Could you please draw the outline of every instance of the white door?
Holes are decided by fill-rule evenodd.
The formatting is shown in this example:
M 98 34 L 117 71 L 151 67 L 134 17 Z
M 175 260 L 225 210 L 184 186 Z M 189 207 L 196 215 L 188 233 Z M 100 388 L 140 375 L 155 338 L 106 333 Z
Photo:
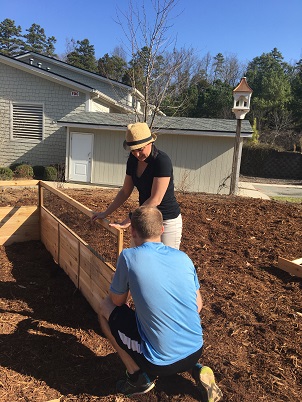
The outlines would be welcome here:
M 90 182 L 91 177 L 91 164 L 92 152 L 93 134 L 71 133 L 70 158 L 70 180 L 74 181 L 83 182 Z

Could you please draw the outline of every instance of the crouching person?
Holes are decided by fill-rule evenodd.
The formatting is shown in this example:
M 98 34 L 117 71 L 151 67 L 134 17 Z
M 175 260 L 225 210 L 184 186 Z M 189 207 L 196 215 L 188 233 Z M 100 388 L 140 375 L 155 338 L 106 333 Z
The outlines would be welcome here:
M 164 245 L 160 240 L 163 229 L 163 221 L 161 213 L 156 207 L 141 206 L 132 213 L 131 224 L 132 235 L 135 247 L 123 250 L 119 257 L 115 274 L 110 287 L 109 296 L 102 301 L 99 314 L 99 320 L 103 332 L 117 352 L 126 367 L 126 378 L 117 382 L 117 392 L 129 396 L 148 392 L 155 386 L 154 379 L 158 376 L 164 376 L 189 371 L 202 393 L 204 401 L 219 401 L 222 395 L 221 391 L 215 383 L 213 371 L 208 367 L 197 364 L 202 352 L 203 339 L 199 313 L 202 307 L 202 303 L 197 275 L 193 263 L 184 252 Z M 135 311 L 126 304 L 130 292 L 135 306 Z

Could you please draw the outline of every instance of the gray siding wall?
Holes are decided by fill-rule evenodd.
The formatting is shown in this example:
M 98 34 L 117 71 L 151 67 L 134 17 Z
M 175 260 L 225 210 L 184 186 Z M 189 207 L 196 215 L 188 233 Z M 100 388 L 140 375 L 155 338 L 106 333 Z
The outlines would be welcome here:
M 92 75 L 85 74 L 84 70 L 83 73 L 75 71 L 69 69 L 67 65 L 62 64 L 62 66 L 51 62 L 51 60 L 47 61 L 39 57 L 35 56 L 33 63 L 36 67 L 38 62 L 43 63 L 41 68 L 45 70 L 48 66 L 51 70 L 51 72 L 62 75 L 64 77 L 71 79 L 89 86 L 100 91 L 106 95 L 118 101 L 124 105 L 131 106 L 133 105 L 127 105 L 127 95 L 130 89 L 128 90 L 112 83 L 104 81 L 101 77 L 99 78 Z M 28 62 L 29 59 L 25 59 L 22 61 Z
M 172 135 L 159 135 L 156 144 L 157 147 L 167 153 L 170 157 L 173 164 L 175 185 L 176 189 L 180 191 L 228 194 L 229 189 L 233 155 L 234 138 L 198 136 Z M 107 185 L 122 186 L 125 174 L 128 152 L 124 151 L 122 145 L 124 138 L 124 132 L 99 131 L 95 131 L 92 170 L 92 183 Z
M 117 132 L 103 131 L 95 134 L 94 141 L 93 159 L 92 168 L 92 182 L 102 184 L 117 186 L 121 186 L 123 183 L 126 171 L 126 164 L 129 153 L 124 150 L 123 143 L 125 136 L 124 132 Z
M 229 175 L 231 174 L 233 154 L 234 138 L 184 135 L 161 135 L 157 137 L 156 146 L 168 154 L 172 161 L 173 165 L 175 185 L 176 189 L 180 191 L 197 192 L 203 192 L 217 194 L 226 194 L 229 190 Z
M 1 150 L 0 157 L 0 165 L 7 166 L 13 163 L 27 162 L 33 165 L 48 165 L 54 163 L 61 163 L 65 162 L 66 145 L 66 129 L 58 126 L 55 122 L 69 113 L 76 113 L 81 111 L 85 111 L 85 104 L 86 96 L 83 92 L 77 97 L 71 97 L 71 89 L 51 82 L 14 68 L 5 65 L 0 63 L 0 146 Z M 44 105 L 44 141 L 11 140 L 10 135 L 11 125 L 10 116 L 11 102 L 39 103 Z

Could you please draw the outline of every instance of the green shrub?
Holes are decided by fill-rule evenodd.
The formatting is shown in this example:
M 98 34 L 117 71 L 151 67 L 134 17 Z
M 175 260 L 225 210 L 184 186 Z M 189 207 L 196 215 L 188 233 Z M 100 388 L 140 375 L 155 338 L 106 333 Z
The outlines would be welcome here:
M 265 152 L 269 152 L 276 151 L 280 152 L 284 150 L 282 147 L 276 145 L 265 143 L 260 142 L 256 143 L 255 142 L 251 142 L 247 140 L 243 142 L 243 148 L 261 152 L 261 151 Z
M 24 162 L 25 163 L 18 162 L 20 163 L 14 163 L 9 166 L 10 169 L 14 172 L 18 166 L 22 165 L 23 164 L 27 164 Z
M 50 165 L 54 167 L 55 167 L 57 171 L 57 181 L 64 182 L 65 176 L 65 164 L 63 163 L 57 163 L 57 164 Z
M 8 167 L 0 167 L 0 180 L 11 180 L 13 177 L 13 173 L 12 169 L 11 169 Z
M 46 166 L 44 170 L 43 180 L 48 181 L 56 181 L 58 176 L 58 174 L 57 169 L 53 166 Z
M 40 165 L 35 165 L 37 166 L 33 166 L 34 176 L 34 178 L 38 180 L 42 180 L 44 176 L 45 167 Z
M 33 167 L 27 164 L 21 164 L 16 167 L 14 171 L 14 176 L 17 178 L 21 178 L 32 179 L 34 175 Z

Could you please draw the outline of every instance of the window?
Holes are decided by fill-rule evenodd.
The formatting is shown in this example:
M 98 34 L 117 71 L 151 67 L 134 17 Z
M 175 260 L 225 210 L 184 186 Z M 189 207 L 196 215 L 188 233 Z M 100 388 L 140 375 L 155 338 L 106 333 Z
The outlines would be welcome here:
M 43 140 L 43 105 L 39 104 L 34 104 L 12 103 L 12 139 L 39 140 Z

